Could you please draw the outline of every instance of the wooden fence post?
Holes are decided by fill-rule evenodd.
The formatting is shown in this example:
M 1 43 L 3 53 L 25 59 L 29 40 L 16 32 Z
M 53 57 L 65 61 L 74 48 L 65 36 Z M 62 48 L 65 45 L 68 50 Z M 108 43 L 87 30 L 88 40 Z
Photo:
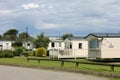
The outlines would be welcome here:
M 111 65 L 111 69 L 113 73 L 114 71 L 114 65 Z
M 77 63 L 76 61 L 76 67 L 80 66 L 79 65 L 78 61 Z
M 29 63 L 29 59 L 27 57 L 27 63 Z
M 65 66 L 64 65 L 64 61 L 62 59 L 61 63 L 61 67 Z
M 38 59 L 38 63 L 40 64 L 40 59 Z

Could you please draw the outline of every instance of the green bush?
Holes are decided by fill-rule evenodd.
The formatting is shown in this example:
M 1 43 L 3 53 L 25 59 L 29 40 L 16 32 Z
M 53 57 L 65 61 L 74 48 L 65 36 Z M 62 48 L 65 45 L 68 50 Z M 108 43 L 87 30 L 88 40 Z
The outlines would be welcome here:
M 17 48 L 14 52 L 14 56 L 19 56 L 23 53 L 23 49 L 21 48 Z
M 46 57 L 47 55 L 46 49 L 43 47 L 39 48 L 36 50 L 36 56 L 39 57 Z
M 28 56 L 35 56 L 35 52 L 33 51 L 29 51 L 28 54 Z
M 4 58 L 5 57 L 4 53 L 0 53 L 0 58 Z
M 5 57 L 3 51 L 0 51 L 0 58 L 4 58 Z
M 6 50 L 4 52 L 3 50 L 4 57 L 7 58 L 13 58 L 14 56 L 12 51 Z
M 13 58 L 14 56 L 12 51 L 6 50 L 4 51 L 0 51 L 0 58 Z

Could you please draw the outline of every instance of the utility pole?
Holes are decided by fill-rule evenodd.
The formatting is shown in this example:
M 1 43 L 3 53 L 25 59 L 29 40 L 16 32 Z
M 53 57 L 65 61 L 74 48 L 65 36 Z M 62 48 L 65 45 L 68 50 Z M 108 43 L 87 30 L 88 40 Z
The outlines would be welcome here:
M 26 27 L 26 43 L 28 39 L 28 27 Z
M 26 27 L 26 43 L 27 49 L 26 58 L 28 55 L 28 27 Z

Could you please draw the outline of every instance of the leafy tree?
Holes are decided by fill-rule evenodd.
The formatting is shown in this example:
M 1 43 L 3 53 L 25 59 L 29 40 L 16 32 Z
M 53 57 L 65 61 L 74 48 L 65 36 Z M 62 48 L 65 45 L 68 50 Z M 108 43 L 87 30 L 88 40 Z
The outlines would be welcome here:
M 21 41 L 25 41 L 29 39 L 30 35 L 28 33 L 24 32 L 23 31 L 20 35 L 19 33 L 19 38 Z
M 4 38 L 2 37 L 4 36 L 0 35 L 0 39 Z
M 21 32 L 23 33 L 19 34 L 19 38 L 21 41 L 25 41 L 28 40 L 33 41 L 34 38 L 27 33 L 25 32 Z
M 62 38 L 64 40 L 67 38 L 72 37 L 74 36 L 70 33 L 67 33 L 63 35 Z
M 14 29 L 10 29 L 4 33 L 3 36 L 4 38 L 8 40 L 13 40 L 14 42 L 17 38 L 18 30 Z
M 24 32 L 23 32 L 19 34 L 18 38 L 13 45 L 14 46 L 22 46 L 23 41 L 27 41 L 25 40 L 29 41 L 32 41 L 33 43 L 33 37 L 31 37 L 28 33 Z
M 40 36 L 39 34 L 35 40 L 34 39 L 35 48 L 38 48 L 43 47 L 47 48 L 50 41 L 49 38 L 44 35 L 44 33 L 40 33 Z

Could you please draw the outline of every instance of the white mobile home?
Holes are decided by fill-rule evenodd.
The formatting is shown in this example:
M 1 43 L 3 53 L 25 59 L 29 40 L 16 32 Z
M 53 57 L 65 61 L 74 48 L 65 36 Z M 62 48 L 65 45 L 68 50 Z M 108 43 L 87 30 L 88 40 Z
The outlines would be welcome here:
M 86 38 L 87 41 L 88 39 L 89 46 L 88 53 L 88 57 L 91 58 L 120 58 L 120 33 L 93 33 L 89 34 Z
M 63 47 L 61 48 L 51 49 L 50 51 L 50 55 L 51 55 L 56 58 L 72 58 L 83 57 L 87 57 L 88 55 L 88 42 L 83 38 L 85 37 L 69 37 L 71 38 L 66 38 L 68 39 L 64 40 L 64 43 L 62 40 Z
M 51 36 L 50 38 L 49 36 L 50 42 L 48 46 L 48 50 L 55 49 L 64 49 L 64 43 L 62 39 L 60 38 L 62 37 L 55 36 Z
M 12 50 L 12 42 L 10 41 L 4 40 L 0 40 L 0 50 Z
M 63 40 L 54 40 L 50 42 L 49 45 L 48 49 L 49 51 L 49 56 L 53 58 L 58 58 L 59 51 L 64 49 L 64 44 Z
M 64 48 L 64 41 L 60 38 L 62 37 L 56 36 L 51 36 L 49 37 L 50 41 L 50 42 L 47 49 L 49 50 L 49 56 L 53 58 L 58 58 L 59 50 L 63 50 Z
M 63 42 L 65 42 L 65 47 L 63 56 L 67 57 L 68 55 L 68 58 L 72 58 L 81 57 L 87 57 L 88 55 L 88 42 L 83 38 L 85 37 L 81 37 L 77 36 L 75 37 L 71 37 L 67 39 Z
M 22 45 L 23 47 L 29 50 L 29 49 L 33 49 L 34 47 L 33 42 L 29 41 L 24 41 Z

